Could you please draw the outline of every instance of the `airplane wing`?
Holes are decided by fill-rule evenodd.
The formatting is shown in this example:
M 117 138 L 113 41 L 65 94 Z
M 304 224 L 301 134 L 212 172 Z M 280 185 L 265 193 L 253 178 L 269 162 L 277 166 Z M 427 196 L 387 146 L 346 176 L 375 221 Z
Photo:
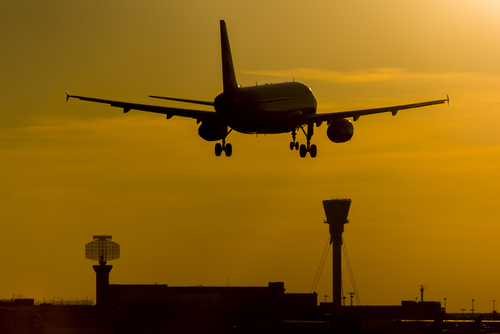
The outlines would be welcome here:
M 75 98 L 86 101 L 101 103 L 107 104 L 113 107 L 123 108 L 123 112 L 126 113 L 132 110 L 138 110 L 152 112 L 156 113 L 165 114 L 168 119 L 174 116 L 186 117 L 191 118 L 198 120 L 218 120 L 220 116 L 218 116 L 216 112 L 189 109 L 175 108 L 160 106 L 142 104 L 132 103 L 110 100 L 100 99 L 75 95 L 71 95 L 66 91 L 67 97 L 66 101 L 70 98 Z
M 389 112 L 394 116 L 401 110 L 424 107 L 433 105 L 442 104 L 446 102 L 449 104 L 449 98 L 447 95 L 447 99 L 436 100 L 395 106 L 367 109 L 348 111 L 337 112 L 333 113 L 317 114 L 311 114 L 304 117 L 299 118 L 295 120 L 291 120 L 290 123 L 295 124 L 298 126 L 310 123 L 320 123 L 326 121 L 333 121 L 338 119 L 345 118 L 353 117 L 354 122 L 362 116 L 380 113 Z

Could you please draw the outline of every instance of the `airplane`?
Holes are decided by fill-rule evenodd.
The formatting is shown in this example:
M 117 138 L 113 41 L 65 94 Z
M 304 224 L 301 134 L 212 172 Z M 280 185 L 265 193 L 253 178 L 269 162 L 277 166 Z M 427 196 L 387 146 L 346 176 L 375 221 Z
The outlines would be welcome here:
M 320 114 L 316 113 L 317 109 L 317 102 L 310 88 L 304 84 L 295 81 L 289 82 L 242 87 L 237 84 L 225 20 L 220 20 L 220 27 L 223 83 L 223 92 L 215 97 L 214 101 L 205 101 L 152 95 L 148 97 L 159 99 L 202 105 L 212 106 L 216 111 L 206 111 L 191 109 L 186 109 L 101 99 L 75 95 L 70 95 L 66 90 L 66 102 L 71 98 L 75 98 L 86 101 L 108 104 L 113 107 L 123 108 L 124 113 L 136 110 L 165 114 L 167 119 L 177 116 L 196 119 L 197 124 L 201 123 L 198 129 L 199 136 L 207 141 L 222 141 L 215 144 L 215 155 L 220 157 L 223 151 L 228 158 L 232 155 L 232 145 L 225 140 L 232 130 L 246 134 L 272 134 L 291 133 L 290 150 L 299 150 L 300 157 L 304 158 L 308 153 L 313 158 L 317 156 L 317 146 L 310 143 L 314 132 L 314 126 L 319 127 L 323 122 L 327 123 L 327 136 L 333 143 L 342 143 L 351 140 L 354 128 L 352 122 L 348 118 L 352 117 L 355 122 L 362 116 L 379 113 L 390 112 L 394 116 L 401 110 L 416 108 L 440 104 L 448 103 L 450 98 L 395 106 Z M 302 131 L 306 138 L 306 144 L 300 145 L 296 138 L 298 131 Z

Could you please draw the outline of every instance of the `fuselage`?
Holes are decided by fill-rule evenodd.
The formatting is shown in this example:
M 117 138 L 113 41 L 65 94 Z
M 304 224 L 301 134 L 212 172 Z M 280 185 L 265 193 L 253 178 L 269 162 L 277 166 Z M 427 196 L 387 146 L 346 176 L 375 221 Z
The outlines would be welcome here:
M 269 84 L 257 86 L 238 88 L 231 91 L 222 93 L 215 98 L 214 105 L 216 111 L 224 120 L 229 127 L 239 132 L 246 133 L 285 133 L 294 130 L 295 126 L 289 125 L 287 121 L 307 115 L 316 113 L 317 104 L 316 100 L 309 87 L 303 84 L 296 82 L 287 82 L 285 83 Z

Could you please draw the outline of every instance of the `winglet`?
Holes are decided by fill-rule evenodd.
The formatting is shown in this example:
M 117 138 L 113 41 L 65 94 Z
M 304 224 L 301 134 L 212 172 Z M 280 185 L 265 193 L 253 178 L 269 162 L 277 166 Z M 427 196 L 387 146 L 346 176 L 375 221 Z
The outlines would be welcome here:
M 448 106 L 449 104 L 449 97 L 447 93 L 447 101 L 446 99 Z
M 66 96 L 66 103 L 68 101 L 71 96 L 70 95 L 68 91 L 66 89 L 66 94 L 67 98 Z

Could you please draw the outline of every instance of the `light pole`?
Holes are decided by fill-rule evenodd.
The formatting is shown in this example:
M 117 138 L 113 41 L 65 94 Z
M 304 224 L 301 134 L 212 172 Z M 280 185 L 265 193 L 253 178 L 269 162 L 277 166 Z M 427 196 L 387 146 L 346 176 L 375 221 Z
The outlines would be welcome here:
M 474 299 L 472 299 L 472 303 L 471 314 L 473 320 L 474 314 Z
M 446 315 L 446 304 L 447 298 L 444 298 L 444 309 Z
M 349 292 L 350 298 L 350 306 L 353 306 L 353 300 L 354 292 Z

